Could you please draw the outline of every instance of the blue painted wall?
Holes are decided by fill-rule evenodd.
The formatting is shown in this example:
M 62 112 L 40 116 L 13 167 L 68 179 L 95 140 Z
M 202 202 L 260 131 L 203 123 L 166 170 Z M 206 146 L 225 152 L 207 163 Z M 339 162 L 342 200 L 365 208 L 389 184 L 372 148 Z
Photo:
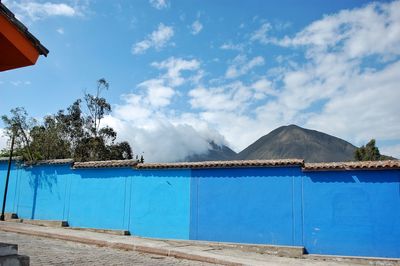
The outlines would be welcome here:
M 69 165 L 41 165 L 32 167 L 13 167 L 10 177 L 6 211 L 17 213 L 20 218 L 31 219 L 60 220 L 67 220 L 70 226 L 79 227 L 115 229 L 126 229 L 139 236 L 181 239 L 189 239 L 190 209 L 190 170 L 164 171 L 138 171 L 131 168 L 105 169 L 71 169 Z M 0 162 L 0 185 L 1 195 L 3 195 L 5 180 L 7 165 Z
M 22 168 L 13 165 L 9 186 L 6 211 L 17 213 L 21 218 L 34 219 L 67 220 L 71 226 L 130 230 L 135 235 L 146 237 L 203 240 L 264 244 L 293 245 L 304 246 L 309 253 L 316 254 L 392 257 L 400 258 L 400 170 L 309 172 L 303 172 L 300 167 L 201 169 L 187 169 L 137 170 L 130 168 L 106 169 L 71 169 L 69 165 L 42 165 Z M 0 161 L 0 190 L 3 194 L 7 164 Z
M 395 257 L 400 257 L 400 170 L 390 171 L 349 171 L 327 172 L 308 172 L 304 178 L 304 245 L 309 253 L 347 255 Z
M 6 203 L 6 212 L 12 212 L 16 213 L 18 208 L 18 202 L 14 199 L 17 199 L 18 195 L 17 187 L 19 179 L 19 176 L 21 173 L 18 169 L 15 163 L 12 164 L 8 189 L 8 197 Z M 7 162 L 1 161 L 0 164 L 0 209 L 2 206 L 3 202 L 3 198 L 5 186 L 5 182 L 7 173 L 7 169 L 8 165 Z
M 36 167 L 28 167 L 18 172 L 16 191 L 17 191 L 17 211 L 16 211 L 21 218 L 56 220 L 61 220 L 65 217 L 64 213 L 65 203 L 67 179 L 64 174 L 70 172 L 69 167 L 63 166 L 52 167 L 48 166 L 38 166 Z M 11 176 L 10 179 L 14 177 L 15 176 Z
M 126 210 L 127 198 L 126 184 L 128 179 L 130 179 L 131 169 L 83 169 L 81 170 L 74 170 L 70 178 L 68 190 L 69 191 L 68 200 L 67 219 L 71 226 L 78 227 L 108 228 L 111 229 L 126 229 L 129 214 Z
M 293 215 L 298 212 L 298 206 L 293 203 L 301 198 L 294 198 L 300 195 L 295 193 L 296 179 L 301 179 L 302 174 L 299 167 L 292 168 L 235 168 L 210 170 L 206 169 L 192 171 L 192 218 L 191 235 L 192 239 L 217 241 L 284 245 L 295 245 L 298 241 L 301 234 L 301 227 Z
M 135 235 L 148 237 L 161 238 L 189 239 L 190 214 L 190 170 L 145 170 L 141 171 L 135 171 L 136 175 L 131 179 L 131 197 L 129 230 Z

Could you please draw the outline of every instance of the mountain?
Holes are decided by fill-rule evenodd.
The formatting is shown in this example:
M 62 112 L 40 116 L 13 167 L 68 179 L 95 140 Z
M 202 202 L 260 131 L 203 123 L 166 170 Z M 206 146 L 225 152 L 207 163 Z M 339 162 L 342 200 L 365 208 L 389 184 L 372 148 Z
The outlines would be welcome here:
M 349 161 L 353 160 L 356 147 L 348 142 L 341 139 L 318 131 L 306 129 L 295 125 L 281 126 L 268 134 L 262 137 L 242 151 L 237 155 L 235 159 L 245 160 L 250 159 L 273 159 L 296 158 L 303 159 L 307 162 L 330 162 Z
M 216 161 L 233 160 L 236 156 L 237 154 L 227 146 L 223 145 L 220 146 L 213 142 L 210 142 L 211 149 L 209 149 L 208 153 L 202 154 L 198 154 L 190 156 L 185 159 L 185 161 L 189 162 L 204 161 Z

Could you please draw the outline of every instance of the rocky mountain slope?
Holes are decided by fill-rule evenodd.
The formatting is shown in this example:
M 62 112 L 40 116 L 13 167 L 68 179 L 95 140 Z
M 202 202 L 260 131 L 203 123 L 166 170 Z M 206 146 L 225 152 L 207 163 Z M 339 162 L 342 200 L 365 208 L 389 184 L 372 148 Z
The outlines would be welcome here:
M 279 127 L 268 134 L 262 137 L 242 151 L 236 156 L 236 159 L 273 159 L 296 158 L 303 159 L 307 162 L 324 162 L 347 161 L 353 160 L 356 147 L 348 142 L 339 138 L 318 131 L 306 129 L 295 125 L 292 125 Z

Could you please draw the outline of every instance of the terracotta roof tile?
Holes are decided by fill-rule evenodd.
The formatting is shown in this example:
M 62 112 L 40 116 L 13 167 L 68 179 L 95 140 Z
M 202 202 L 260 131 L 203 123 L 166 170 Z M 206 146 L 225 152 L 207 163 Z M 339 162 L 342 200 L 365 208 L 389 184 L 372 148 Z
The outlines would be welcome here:
M 321 163 L 305 163 L 303 170 L 308 171 L 321 171 L 344 170 L 368 170 L 391 169 L 400 169 L 400 160 L 387 160 L 383 161 L 373 161 L 351 162 L 343 162 Z
M 99 161 L 79 162 L 75 162 L 73 166 L 75 168 L 94 168 L 113 167 L 111 168 L 120 167 L 133 167 L 137 165 L 137 161 L 135 160 L 111 160 L 107 161 Z
M 25 161 L 24 164 L 29 166 L 30 165 L 54 165 L 69 164 L 73 164 L 73 159 L 53 159 L 49 160 L 44 160 L 33 162 L 31 162 Z
M 183 168 L 187 169 L 189 168 L 193 169 L 200 168 L 223 168 L 246 167 L 265 167 L 288 166 L 293 166 L 297 165 L 302 166 L 304 161 L 300 159 L 284 159 L 280 160 L 246 160 L 224 161 L 215 161 L 193 162 L 167 163 L 141 163 L 137 164 L 136 168 L 141 169 L 154 169 L 177 168 Z
M 39 165 L 48 164 L 52 165 L 69 164 L 73 165 L 73 168 L 101 168 L 132 167 L 139 169 L 166 169 L 170 168 L 175 169 L 179 168 L 184 169 L 213 168 L 258 167 L 298 166 L 302 166 L 304 171 L 325 171 L 348 170 L 368 170 L 391 169 L 400 169 L 400 160 L 371 161 L 357 162 L 343 162 L 321 163 L 304 163 L 304 160 L 300 159 L 263 160 L 244 160 L 222 161 L 187 162 L 169 163 L 139 163 L 135 160 L 117 160 L 101 161 L 79 162 L 74 163 L 73 159 L 57 159 L 53 160 L 45 160 L 34 163 L 34 164 Z M 4 163 L 8 161 L 8 157 L 0 157 L 0 162 Z M 22 160 L 22 157 L 13 157 L 13 160 Z M 30 163 L 24 163 L 28 165 Z
M 74 162 L 74 160 L 72 159 L 53 159 L 51 160 L 46 160 L 38 161 L 37 164 L 48 164 L 52 165 L 59 164 L 73 164 Z

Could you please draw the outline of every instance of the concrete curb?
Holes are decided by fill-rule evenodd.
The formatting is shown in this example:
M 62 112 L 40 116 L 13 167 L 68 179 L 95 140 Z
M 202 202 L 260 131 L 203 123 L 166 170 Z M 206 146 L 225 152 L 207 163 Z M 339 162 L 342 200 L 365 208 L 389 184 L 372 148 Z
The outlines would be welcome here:
M 306 254 L 308 255 L 303 255 L 303 258 L 308 259 L 329 262 L 327 261 L 332 261 L 346 263 L 353 263 L 363 265 L 382 265 L 387 266 L 396 265 L 400 265 L 400 259 L 394 258 L 372 257 L 364 257 L 348 256 L 328 255 Z
M 18 217 L 16 213 L 5 213 L 4 216 L 5 220 L 17 219 Z
M 59 220 L 40 220 L 22 219 L 17 217 L 19 216 L 15 213 L 5 213 L 5 221 L 8 222 L 12 222 L 29 224 L 34 225 L 52 227 L 68 227 L 68 223 L 67 221 Z
M 94 232 L 107 234 L 125 236 L 129 236 L 131 235 L 129 231 L 125 230 L 121 230 L 105 229 L 88 228 L 78 227 L 65 227 L 65 229 L 77 230 L 82 231 Z
M 301 246 L 292 246 L 272 245 L 254 244 L 250 244 L 227 242 L 215 242 L 196 240 L 184 240 L 168 239 L 146 238 L 141 239 L 147 239 L 160 241 L 182 245 L 182 244 L 189 245 L 201 246 L 215 248 L 231 248 L 239 250 L 246 252 L 252 252 L 262 254 L 277 256 L 281 257 L 296 258 L 301 258 L 304 254 L 305 249 Z
M 114 243 L 106 241 L 100 240 L 90 239 L 82 237 L 63 235 L 52 233 L 48 233 L 36 231 L 3 227 L 0 227 L 1 231 L 24 234 L 33 236 L 51 238 L 56 239 L 76 242 L 84 244 L 95 245 L 103 247 L 107 247 L 120 249 L 125 250 L 130 250 L 158 255 L 173 257 L 177 258 L 197 261 L 231 266 L 235 266 L 244 265 L 244 264 L 216 258 L 193 254 L 188 253 L 166 248 L 159 248 L 146 246 L 142 245 L 121 243 Z
M 28 224 L 41 226 L 56 227 L 68 227 L 68 223 L 67 221 L 49 220 L 36 220 L 22 219 L 22 223 Z

